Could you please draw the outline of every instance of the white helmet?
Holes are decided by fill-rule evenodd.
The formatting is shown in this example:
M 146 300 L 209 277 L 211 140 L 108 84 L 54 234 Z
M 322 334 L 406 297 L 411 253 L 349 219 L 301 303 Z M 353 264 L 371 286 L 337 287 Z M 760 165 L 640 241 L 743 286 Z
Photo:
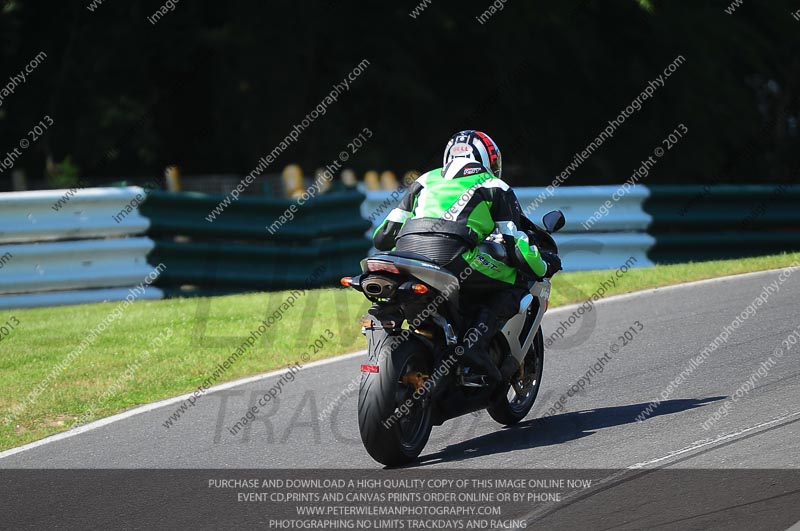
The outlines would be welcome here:
M 443 166 L 445 166 L 451 161 L 456 158 L 467 158 L 479 162 L 497 178 L 501 178 L 502 162 L 500 150 L 496 143 L 486 134 L 482 132 L 474 130 L 464 130 L 453 135 L 448 142 L 445 148 L 443 158 Z

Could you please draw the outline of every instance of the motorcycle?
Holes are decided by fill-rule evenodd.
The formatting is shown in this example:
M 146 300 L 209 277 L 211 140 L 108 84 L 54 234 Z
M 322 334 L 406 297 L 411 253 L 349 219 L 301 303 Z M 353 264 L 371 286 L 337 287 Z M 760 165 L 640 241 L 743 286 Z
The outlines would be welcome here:
M 341 278 L 342 285 L 361 291 L 373 304 L 361 321 L 362 333 L 368 339 L 368 362 L 361 365 L 362 376 L 359 389 L 358 416 L 361 439 L 370 457 L 387 466 L 407 465 L 418 457 L 427 443 L 433 426 L 484 408 L 495 421 L 507 426 L 518 423 L 529 413 L 540 389 L 544 359 L 543 336 L 540 325 L 548 305 L 550 278 L 528 282 L 528 291 L 520 300 L 517 314 L 506 321 L 491 340 L 489 352 L 492 361 L 509 378 L 499 383 L 491 381 L 460 361 L 463 346 L 476 341 L 480 330 L 472 329 L 462 338 L 469 323 L 470 305 L 459 300 L 459 277 L 419 255 L 395 251 L 376 254 L 361 261 L 361 275 Z M 564 214 L 557 210 L 544 215 L 542 229 L 523 216 L 519 228 L 543 251 L 558 253 L 557 245 L 550 235 L 564 226 Z M 486 239 L 479 246 L 496 259 L 509 263 L 503 244 Z

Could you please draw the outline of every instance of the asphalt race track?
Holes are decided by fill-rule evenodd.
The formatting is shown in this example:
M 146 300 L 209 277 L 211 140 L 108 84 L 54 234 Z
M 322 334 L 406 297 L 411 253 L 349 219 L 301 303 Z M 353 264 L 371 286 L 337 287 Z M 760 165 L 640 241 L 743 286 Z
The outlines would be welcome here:
M 568 493 L 556 505 L 506 504 L 502 512 L 521 528 L 554 529 L 615 529 L 787 529 L 800 518 L 800 359 L 800 309 L 800 269 L 749 274 L 643 292 L 601 300 L 547 350 L 543 387 L 529 420 L 509 429 L 498 426 L 485 413 L 469 415 L 436 428 L 422 458 L 406 470 L 381 472 L 389 477 L 438 479 L 466 473 L 473 478 L 565 477 L 592 478 L 592 489 Z M 134 410 L 0 454 L 0 468 L 7 469 L 0 484 L 15 528 L 106 528 L 123 522 L 136 529 L 265 527 L 268 518 L 298 518 L 293 504 L 240 504 L 233 494 L 207 488 L 208 477 L 234 477 L 238 468 L 243 477 L 323 477 L 380 472 L 361 446 L 356 422 L 357 380 L 363 352 L 306 366 L 282 385 L 278 400 L 269 403 L 247 427 L 234 435 L 228 430 L 285 375 L 286 370 L 224 385 L 204 396 L 168 429 L 163 423 L 182 401 L 181 397 Z M 570 317 L 576 306 L 549 311 L 543 324 L 548 335 Z M 510 528 L 489 522 L 478 528 Z M 170 469 L 159 473 L 141 469 Z
M 800 346 L 791 347 L 786 339 L 800 324 L 800 274 L 794 273 L 780 283 L 778 270 L 633 294 L 601 301 L 572 326 L 565 336 L 547 349 L 542 391 L 528 420 L 512 428 L 502 428 L 484 413 L 462 417 L 437 428 L 415 468 L 626 468 L 632 466 L 698 468 L 800 468 Z M 345 389 L 357 374 L 363 356 L 353 356 L 300 370 L 258 418 L 234 436 L 228 430 L 278 381 L 279 374 L 202 396 L 170 429 L 162 424 L 177 407 L 174 403 L 22 451 L 6 451 L 0 461 L 1 468 L 365 468 L 378 467 L 363 450 L 358 434 L 356 415 L 357 392 Z M 739 314 L 744 318 L 724 342 L 672 388 L 667 388 Z M 562 411 L 540 419 L 607 353 L 603 368 L 563 401 Z M 571 307 L 549 311 L 544 322 L 544 331 L 549 334 L 575 310 Z M 742 313 L 770 283 L 778 287 L 751 316 Z M 716 422 L 712 416 L 741 387 L 740 396 Z M 641 422 L 636 419 L 663 391 L 665 399 Z M 620 337 L 627 330 L 637 332 L 629 342 Z

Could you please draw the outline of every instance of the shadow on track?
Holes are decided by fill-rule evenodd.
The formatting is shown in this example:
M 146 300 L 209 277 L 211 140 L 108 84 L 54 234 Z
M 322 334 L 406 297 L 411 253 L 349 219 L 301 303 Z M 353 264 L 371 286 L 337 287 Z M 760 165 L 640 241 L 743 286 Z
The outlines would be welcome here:
M 641 403 L 631 405 L 607 407 L 567 413 L 525 421 L 513 426 L 501 429 L 495 432 L 450 445 L 439 452 L 421 456 L 418 461 L 405 468 L 419 467 L 435 463 L 452 462 L 536 447 L 558 444 L 592 435 L 599 429 L 637 422 L 637 417 L 650 403 Z M 669 400 L 662 402 L 649 418 L 680 412 L 699 407 L 727 398 L 722 396 L 699 399 L 683 399 Z

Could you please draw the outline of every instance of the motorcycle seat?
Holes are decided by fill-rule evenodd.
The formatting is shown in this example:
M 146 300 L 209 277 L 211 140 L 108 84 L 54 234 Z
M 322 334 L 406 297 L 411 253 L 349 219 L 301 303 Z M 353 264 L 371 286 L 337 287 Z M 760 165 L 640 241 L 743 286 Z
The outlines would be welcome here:
M 433 261 L 428 258 L 427 257 L 417 253 L 405 251 L 389 251 L 385 252 L 379 253 L 373 256 L 373 258 L 378 258 L 381 256 L 392 256 L 396 257 L 421 261 L 436 265 Z

